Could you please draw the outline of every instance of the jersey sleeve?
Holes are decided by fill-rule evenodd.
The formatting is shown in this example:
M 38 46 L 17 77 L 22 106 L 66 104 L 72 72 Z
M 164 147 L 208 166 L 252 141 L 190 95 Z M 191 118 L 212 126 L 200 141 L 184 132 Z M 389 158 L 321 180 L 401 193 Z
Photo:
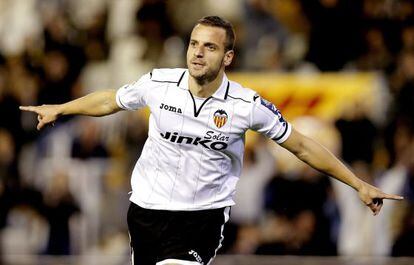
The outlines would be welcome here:
M 255 95 L 254 98 L 253 107 L 251 115 L 251 129 L 256 131 L 266 136 L 271 139 L 280 144 L 287 140 L 290 135 L 292 129 L 291 125 L 284 119 L 281 113 L 274 104 L 259 96 L 260 95 Z
M 117 90 L 116 97 L 116 101 L 119 107 L 126 110 L 136 110 L 143 107 L 147 106 L 147 94 L 150 88 L 151 78 L 150 73 L 144 75 L 137 81 L 133 83 L 124 85 Z

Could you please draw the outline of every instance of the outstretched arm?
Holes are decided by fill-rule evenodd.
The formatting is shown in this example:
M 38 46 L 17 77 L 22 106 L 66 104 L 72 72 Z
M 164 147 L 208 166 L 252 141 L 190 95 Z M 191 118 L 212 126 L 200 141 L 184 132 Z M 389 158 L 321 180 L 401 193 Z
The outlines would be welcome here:
M 396 195 L 387 194 L 375 187 L 365 182 L 358 178 L 341 162 L 323 146 L 309 138 L 292 129 L 292 133 L 286 141 L 280 145 L 294 154 L 300 159 L 314 168 L 324 173 L 333 177 L 355 189 L 358 193 L 361 200 L 373 211 L 374 215 L 378 215 L 383 203 L 383 199 L 402 200 L 403 197 Z
M 59 116 L 66 115 L 76 115 L 99 116 L 103 116 L 112 114 L 122 109 L 116 104 L 116 90 L 103 90 L 101 91 L 97 91 L 77 99 L 63 104 L 55 105 L 27 106 L 21 106 L 20 109 L 25 111 L 29 111 L 37 113 L 39 122 L 36 128 L 39 130 L 47 124 L 55 122 Z

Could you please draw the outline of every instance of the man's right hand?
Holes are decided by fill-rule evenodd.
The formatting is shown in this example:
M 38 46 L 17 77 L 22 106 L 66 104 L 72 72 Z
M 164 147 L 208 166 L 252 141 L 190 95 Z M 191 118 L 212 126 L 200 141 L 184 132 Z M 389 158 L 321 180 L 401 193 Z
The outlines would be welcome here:
M 59 116 L 60 113 L 59 110 L 60 105 L 43 105 L 39 106 L 20 106 L 19 109 L 25 111 L 35 112 L 38 116 L 37 115 L 38 122 L 37 129 L 39 130 L 43 128 L 46 125 L 51 123 L 53 125 Z

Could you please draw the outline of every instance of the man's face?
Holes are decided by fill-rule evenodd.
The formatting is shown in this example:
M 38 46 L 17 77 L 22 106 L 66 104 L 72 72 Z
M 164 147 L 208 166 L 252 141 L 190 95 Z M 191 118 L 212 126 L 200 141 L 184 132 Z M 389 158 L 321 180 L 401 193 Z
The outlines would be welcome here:
M 224 67 L 230 64 L 233 55 L 233 51 L 225 51 L 226 33 L 224 29 L 216 27 L 202 25 L 198 24 L 194 28 L 192 32 L 187 52 L 187 65 L 191 76 L 200 84 L 205 84 L 213 81 Z

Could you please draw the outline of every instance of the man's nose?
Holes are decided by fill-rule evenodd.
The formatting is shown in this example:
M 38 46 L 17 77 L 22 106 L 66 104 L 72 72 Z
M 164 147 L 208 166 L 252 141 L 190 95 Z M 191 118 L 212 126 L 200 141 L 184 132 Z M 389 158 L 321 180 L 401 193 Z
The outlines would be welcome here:
M 202 47 L 199 47 L 195 49 L 194 54 L 197 58 L 202 58 L 204 56 L 204 52 Z

